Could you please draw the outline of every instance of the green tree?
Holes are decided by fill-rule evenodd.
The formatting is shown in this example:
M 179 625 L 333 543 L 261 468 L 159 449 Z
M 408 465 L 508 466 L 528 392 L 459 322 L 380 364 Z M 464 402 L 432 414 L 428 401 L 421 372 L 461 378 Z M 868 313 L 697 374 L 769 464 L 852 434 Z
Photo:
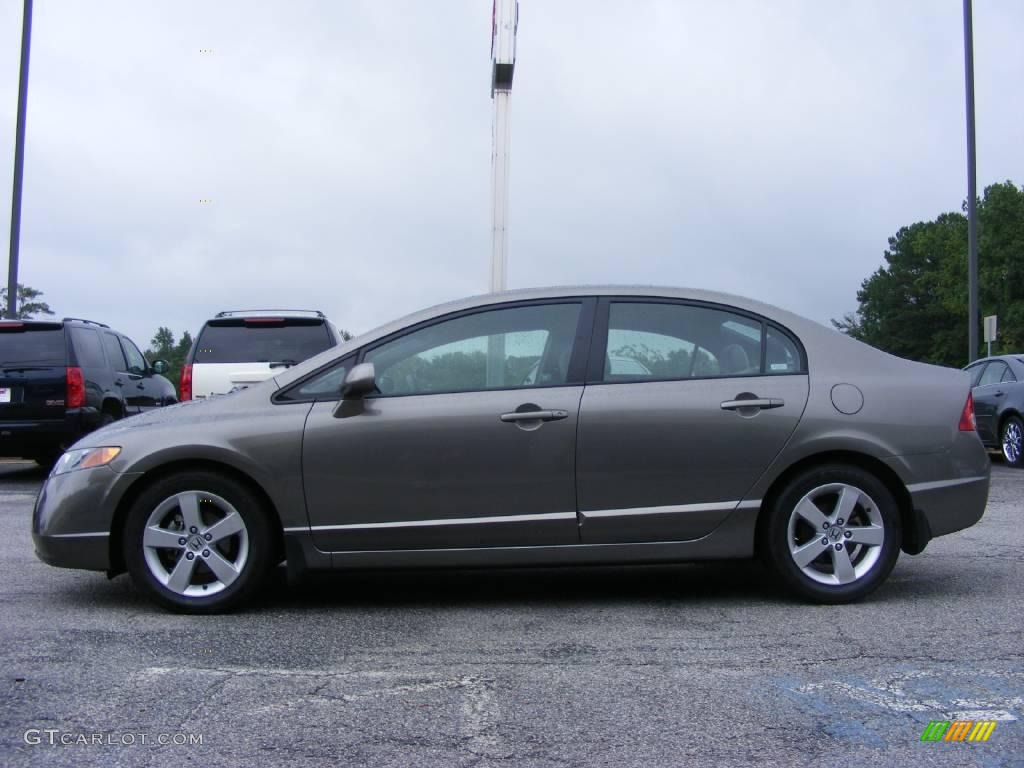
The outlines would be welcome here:
M 32 319 L 34 315 L 53 315 L 54 313 L 46 302 L 40 300 L 44 292 L 18 282 L 17 286 L 16 319 Z M 7 297 L 7 288 L 1 288 L 0 293 L 0 302 L 6 315 Z
M 184 332 L 180 341 L 175 341 L 174 333 L 168 328 L 161 325 L 157 330 L 150 342 L 150 347 L 146 351 L 146 356 L 150 361 L 161 359 L 168 363 L 168 370 L 163 374 L 177 388 L 180 382 L 181 372 L 192 344 L 192 337 L 188 331 Z
M 967 361 L 967 219 L 962 213 L 943 213 L 933 221 L 917 223 L 900 229 L 888 242 L 884 265 L 864 281 L 857 294 L 858 310 L 832 322 L 837 329 L 879 348 L 906 358 L 959 367 Z M 1024 348 L 1024 190 L 1008 182 L 987 187 L 979 204 L 979 302 L 981 315 L 998 314 L 1000 318 L 1000 338 L 992 352 L 1017 351 Z

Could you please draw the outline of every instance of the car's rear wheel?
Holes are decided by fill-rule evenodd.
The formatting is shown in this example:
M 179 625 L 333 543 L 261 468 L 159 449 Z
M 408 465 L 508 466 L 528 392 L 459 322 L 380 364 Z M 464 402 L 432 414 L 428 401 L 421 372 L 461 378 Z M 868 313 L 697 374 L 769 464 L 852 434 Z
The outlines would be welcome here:
M 247 487 L 233 478 L 216 472 L 192 471 L 162 478 L 143 491 L 133 504 L 126 519 L 123 541 L 123 553 L 126 566 L 135 584 L 160 605 L 176 612 L 213 613 L 234 609 L 251 597 L 261 584 L 272 562 L 273 537 L 268 515 L 260 499 Z
M 900 514 L 895 499 L 884 483 L 867 471 L 852 466 L 832 465 L 810 469 L 793 478 L 783 489 L 768 512 L 770 516 L 762 533 L 761 550 L 772 568 L 786 584 L 802 596 L 821 603 L 843 603 L 858 600 L 875 590 L 887 577 L 898 558 L 901 540 Z
M 1002 428 L 1001 439 L 1002 454 L 1006 464 L 1017 468 L 1024 467 L 1024 423 L 1018 416 L 1012 415 L 1005 420 Z

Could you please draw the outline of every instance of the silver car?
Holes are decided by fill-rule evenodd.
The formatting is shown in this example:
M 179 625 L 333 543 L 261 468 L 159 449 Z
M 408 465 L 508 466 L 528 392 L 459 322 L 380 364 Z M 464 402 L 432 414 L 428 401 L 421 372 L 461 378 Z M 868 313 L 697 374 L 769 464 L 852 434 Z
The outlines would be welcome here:
M 986 506 L 990 467 L 975 427 L 968 373 L 901 360 L 785 311 L 751 300 L 707 291 L 638 287 L 525 290 L 473 298 L 426 310 L 344 343 L 243 391 L 133 417 L 92 433 L 62 456 L 39 494 L 32 521 L 38 557 L 53 565 L 129 574 L 140 590 L 171 610 L 208 614 L 234 607 L 256 594 L 267 572 L 284 561 L 291 577 L 313 570 L 409 567 L 653 563 L 760 556 L 796 593 L 816 602 L 843 603 L 866 596 L 886 579 L 901 551 L 917 555 L 931 539 L 978 523 Z

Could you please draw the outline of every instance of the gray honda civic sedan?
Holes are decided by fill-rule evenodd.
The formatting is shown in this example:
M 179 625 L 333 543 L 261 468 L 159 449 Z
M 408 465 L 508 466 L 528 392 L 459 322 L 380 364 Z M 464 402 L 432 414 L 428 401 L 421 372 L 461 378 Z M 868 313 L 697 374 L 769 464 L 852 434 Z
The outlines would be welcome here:
M 830 604 L 858 600 L 882 584 L 902 551 L 917 555 L 931 539 L 971 526 L 981 518 L 987 502 L 990 463 L 976 429 L 968 373 L 899 359 L 788 312 L 751 300 L 707 291 L 640 287 L 589 287 L 518 291 L 472 298 L 423 311 L 344 343 L 245 390 L 133 417 L 87 435 L 60 458 L 40 492 L 32 521 L 37 556 L 51 565 L 130 574 L 138 588 L 170 610 L 207 614 L 229 609 L 256 595 L 267 572 L 284 561 L 291 576 L 313 570 L 409 567 L 656 563 L 760 556 L 785 584 L 807 599 Z

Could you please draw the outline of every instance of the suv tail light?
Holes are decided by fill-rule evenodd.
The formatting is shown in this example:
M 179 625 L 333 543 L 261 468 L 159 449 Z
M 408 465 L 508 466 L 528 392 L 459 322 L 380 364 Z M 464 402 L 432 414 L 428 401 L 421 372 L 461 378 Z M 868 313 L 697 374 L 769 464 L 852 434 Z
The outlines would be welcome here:
M 66 389 L 65 408 L 82 408 L 85 404 L 85 390 L 83 374 L 80 367 L 66 367 Z
M 976 431 L 976 423 L 973 399 L 973 395 L 969 392 L 959 422 L 959 431 Z
M 182 369 L 179 387 L 179 396 L 181 401 L 192 400 L 192 364 L 186 364 Z

